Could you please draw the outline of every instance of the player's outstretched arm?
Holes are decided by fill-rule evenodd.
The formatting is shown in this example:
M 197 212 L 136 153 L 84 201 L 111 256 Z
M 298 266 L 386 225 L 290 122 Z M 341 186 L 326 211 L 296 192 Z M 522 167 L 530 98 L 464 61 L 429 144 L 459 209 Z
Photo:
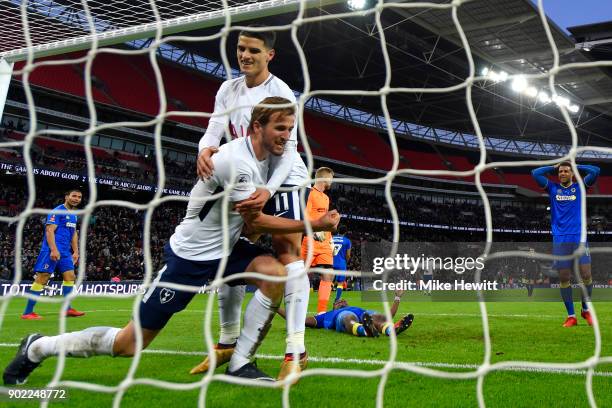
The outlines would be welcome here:
M 289 147 L 295 144 L 290 139 L 285 146 L 285 151 L 281 157 L 271 157 L 271 169 L 273 172 L 266 186 L 264 189 L 258 188 L 249 198 L 236 207 L 239 211 L 243 209 L 248 210 L 261 211 L 264 207 L 266 203 L 275 193 L 281 185 L 287 178 L 296 160 L 297 151 L 295 147 Z
M 555 166 L 545 166 L 534 169 L 532 172 L 532 176 L 541 188 L 546 188 L 548 184 L 548 180 L 547 175 L 555 170 Z
M 583 179 L 585 185 L 589 187 L 594 185 L 600 173 L 600 169 L 598 166 L 590 165 L 577 165 L 577 169 L 582 172 L 586 173 Z
M 395 296 L 394 301 L 390 309 L 390 313 L 392 318 L 396 315 L 401 299 L 405 291 L 401 291 L 397 290 L 399 291 L 395 291 Z
M 294 233 L 306 231 L 306 225 L 303 221 L 293 220 L 267 215 L 260 212 L 256 214 L 246 212 L 241 214 L 245 222 L 252 231 L 256 233 Z M 316 220 L 311 221 L 312 231 L 332 231 L 336 229 L 341 217 L 337 210 L 327 212 L 323 217 Z

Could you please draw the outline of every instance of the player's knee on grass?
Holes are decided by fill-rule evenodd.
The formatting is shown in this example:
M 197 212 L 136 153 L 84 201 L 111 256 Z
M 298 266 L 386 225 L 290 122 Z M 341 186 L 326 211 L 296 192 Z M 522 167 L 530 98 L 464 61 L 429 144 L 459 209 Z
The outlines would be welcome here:
M 279 277 L 286 276 L 286 269 L 280 262 L 271 256 L 260 256 L 255 258 L 247 268 L 247 270 L 251 270 L 268 276 Z M 284 293 L 285 282 L 273 282 L 262 279 L 258 279 L 255 283 L 264 295 L 276 302 L 281 300 Z
M 278 259 L 285 265 L 301 259 L 301 251 L 302 233 L 295 233 L 293 234 L 274 234 L 272 237 L 273 248 L 278 255 Z
M 118 332 L 113 344 L 113 356 L 126 357 L 131 357 L 135 354 L 136 348 L 136 332 L 133 320 L 128 325 Z M 146 349 L 151 342 L 156 337 L 160 330 L 151 330 L 143 328 L 142 330 L 143 342 L 142 348 Z
M 73 282 L 76 280 L 76 276 L 74 270 L 68 270 L 70 271 L 65 271 L 63 274 L 63 279 L 64 281 Z
M 50 278 L 50 274 L 46 273 L 37 272 L 34 280 L 35 280 L 36 283 L 43 285 L 43 286 L 47 284 Z

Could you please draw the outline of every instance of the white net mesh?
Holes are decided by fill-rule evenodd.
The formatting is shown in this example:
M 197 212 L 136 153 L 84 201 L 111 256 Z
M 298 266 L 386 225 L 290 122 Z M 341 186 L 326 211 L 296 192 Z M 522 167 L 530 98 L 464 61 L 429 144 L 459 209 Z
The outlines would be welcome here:
M 592 146 L 579 146 L 575 126 L 566 108 L 559 108 L 572 137 L 571 149 L 565 156 L 546 161 L 530 160 L 507 162 L 487 162 L 487 150 L 472 100 L 472 89 L 490 78 L 477 75 L 471 47 L 458 16 L 458 9 L 469 1 L 392 3 L 380 1 L 370 10 L 305 17 L 306 2 L 275 1 L 259 2 L 170 2 L 161 0 L 109 2 L 85 1 L 2 1 L 3 33 L 0 47 L 3 57 L 17 59 L 26 58 L 27 62 L 21 71 L 31 124 L 37 122 L 37 113 L 28 78 L 33 69 L 44 64 L 62 64 L 62 60 L 38 62 L 33 58 L 49 52 L 71 52 L 76 44 L 86 44 L 90 51 L 80 59 L 85 62 L 85 86 L 90 125 L 86 131 L 53 130 L 47 134 L 82 137 L 85 145 L 90 196 L 85 208 L 76 213 L 82 217 L 79 246 L 82 257 L 86 257 L 86 238 L 90 217 L 97 207 L 118 206 L 145 211 L 144 234 L 145 286 L 150 285 L 154 274 L 150 245 L 152 215 L 157 207 L 168 201 L 187 201 L 185 197 L 161 196 L 166 181 L 161 142 L 162 125 L 169 115 L 161 70 L 156 55 L 159 46 L 176 40 L 198 42 L 210 37 L 177 36 L 161 37 L 171 26 L 179 30 L 200 27 L 205 19 L 212 25 L 225 24 L 225 29 L 218 32 L 226 72 L 231 73 L 224 45 L 230 32 L 242 28 L 230 24 L 256 15 L 250 11 L 265 9 L 267 13 L 289 5 L 299 8 L 295 19 L 288 25 L 274 28 L 290 31 L 300 59 L 304 82 L 299 99 L 299 120 L 300 140 L 306 153 L 308 166 L 312 173 L 313 161 L 303 124 L 304 107 L 310 98 L 325 95 L 378 96 L 380 100 L 394 161 L 386 176 L 375 179 L 350 178 L 336 179 L 335 183 L 358 184 L 384 183 L 386 200 L 393 222 L 392 242 L 399 242 L 399 217 L 390 191 L 395 177 L 402 174 L 437 176 L 475 176 L 475 183 L 485 208 L 486 243 L 493 242 L 493 223 L 489 200 L 479 177 L 486 169 L 554 164 L 564 159 L 573 161 L 584 151 L 612 154 L 612 149 Z M 442 94 L 464 89 L 469 114 L 479 143 L 480 163 L 470 171 L 399 169 L 400 158 L 392 121 L 387 106 L 387 97 L 393 93 L 433 93 Z M 454 27 L 446 27 L 449 33 L 455 30 L 468 62 L 468 75 L 458 84 L 444 88 L 392 88 L 391 83 L 394 73 L 390 63 L 381 14 L 389 8 L 402 9 L 416 15 L 425 10 L 451 14 Z M 312 91 L 307 59 L 297 38 L 298 28 L 321 21 L 373 14 L 386 74 L 385 84 L 378 91 Z M 154 126 L 158 190 L 151 202 L 141 205 L 126 201 L 98 201 L 91 139 L 96 132 L 110 128 Z M 391 371 L 397 369 L 444 379 L 477 379 L 476 395 L 480 406 L 485 407 L 484 382 L 487 374 L 500 370 L 586 370 L 585 387 L 590 406 L 597 406 L 593 388 L 593 378 L 597 364 L 612 363 L 612 356 L 601 356 L 601 335 L 595 307 L 590 303 L 594 324 L 595 347 L 589 359 L 575 363 L 553 363 L 522 361 L 507 361 L 492 363 L 487 305 L 483 301 L 479 304 L 482 321 L 484 350 L 481 364 L 469 371 L 458 372 L 398 361 L 398 346 L 395 335 L 390 336 L 390 355 L 382 368 L 375 370 L 317 368 L 304 371 L 301 376 L 343 376 L 379 379 L 376 406 L 383 406 L 386 382 Z M 159 95 L 159 111 L 155 118 L 145 122 L 118 122 L 99 125 L 92 90 L 91 66 L 99 52 L 121 54 L 148 53 Z M 239 383 L 247 382 L 210 371 L 199 381 L 191 383 L 177 383 L 135 376 L 141 360 L 141 352 L 137 352 L 123 381 L 115 387 L 83 382 L 61 380 L 66 360 L 64 353 L 60 355 L 49 387 L 69 387 L 114 394 L 114 406 L 119 406 L 126 391 L 136 385 L 144 384 L 172 390 L 200 389 L 199 405 L 205 405 L 208 388 L 212 381 Z M 28 217 L 38 214 L 49 214 L 49 210 L 34 208 L 36 193 L 30 151 L 38 133 L 35 126 L 31 126 L 23 142 L 1 142 L 0 147 L 22 147 L 27 171 L 28 192 L 26 208 L 15 217 L 0 216 L 0 222 L 17 223 L 15 246 L 16 257 L 14 283 L 18 284 L 25 275 L 19 257 L 22 251 L 23 231 Z M 567 71 L 612 66 L 610 61 L 587 62 L 560 64 L 559 50 L 540 0 L 538 4 L 540 16 L 554 59 L 553 67 L 540 74 L 530 75 L 527 79 L 547 79 L 553 98 L 556 94 L 555 78 Z M 137 38 L 152 33 L 155 37 L 149 47 L 141 50 L 99 49 L 100 44 Z M 212 316 L 216 307 L 215 296 L 209 296 L 206 305 L 204 333 L 208 352 L 213 349 Z M 582 241 L 586 241 L 586 194 L 582 180 L 576 170 L 582 194 Z M 261 384 L 267 387 L 284 387 L 282 406 L 288 406 L 292 377 L 281 384 Z M 210 117 L 210 112 L 171 112 L 176 116 Z M 488 245 L 485 253 L 491 258 L 523 255 L 519 252 L 490 253 Z M 168 288 L 197 292 L 201 288 L 163 283 Z M 67 303 L 77 295 L 73 294 L 65 299 L 41 298 L 41 302 Z M 5 295 L 0 310 L 0 319 L 4 319 L 10 298 Z M 210 286 L 217 287 L 229 280 L 219 273 Z M 84 263 L 80 263 L 76 285 L 80 285 L 85 275 Z M 134 299 L 134 315 L 138 324 L 140 295 Z M 263 277 L 252 273 L 244 273 L 231 278 Z M 59 332 L 66 332 L 66 319 L 61 317 Z M 384 303 L 384 314 L 391 320 L 389 305 Z M 142 348 L 141 332 L 138 328 L 138 351 Z M 224 243 L 227 250 L 229 240 L 224 227 Z M 540 254 L 541 259 L 553 259 L 548 255 Z M 360 272 L 351 272 L 348 276 L 360 276 Z M 228 200 L 227 191 L 220 196 Z
M 17 0 L 1 2 L 1 6 L 6 30 L 0 43 L 0 52 L 5 58 L 20 59 L 33 50 L 39 56 L 58 50 L 63 53 L 70 50 L 85 49 L 95 40 L 99 44 L 111 43 L 154 35 L 158 29 L 166 33 L 188 29 L 222 25 L 227 20 L 239 21 L 265 15 L 275 10 L 297 8 L 298 2 L 294 0 L 201 2 L 197 1 L 157 2 L 153 5 L 148 1 L 130 1 L 94 2 L 39 0 L 23 2 Z M 30 39 L 25 39 L 27 31 Z

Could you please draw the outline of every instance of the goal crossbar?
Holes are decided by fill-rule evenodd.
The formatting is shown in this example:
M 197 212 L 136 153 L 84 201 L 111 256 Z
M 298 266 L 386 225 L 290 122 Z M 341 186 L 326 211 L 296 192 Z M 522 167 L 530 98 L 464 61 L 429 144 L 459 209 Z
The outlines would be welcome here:
M 22 47 L 7 51 L 0 52 L 0 58 L 4 59 L 9 62 L 15 62 L 25 60 L 30 52 L 37 58 L 68 53 L 88 49 L 95 38 L 99 47 L 108 46 L 135 40 L 154 37 L 160 29 L 163 35 L 168 35 L 200 29 L 223 26 L 228 16 L 233 23 L 239 22 L 297 11 L 303 1 L 305 9 L 325 6 L 342 2 L 343 0 L 266 0 L 217 10 L 209 11 L 159 21 L 154 21 L 138 25 L 82 35 L 35 45 L 31 47 Z

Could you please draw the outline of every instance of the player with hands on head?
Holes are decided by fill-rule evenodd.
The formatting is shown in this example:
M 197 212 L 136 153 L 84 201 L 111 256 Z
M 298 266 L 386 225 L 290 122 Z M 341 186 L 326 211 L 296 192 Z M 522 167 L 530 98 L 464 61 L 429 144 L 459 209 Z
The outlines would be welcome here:
M 580 239 L 582 227 L 581 206 L 581 192 L 579 184 L 573 180 L 574 174 L 570 162 L 561 162 L 554 166 L 546 166 L 534 169 L 532 175 L 540 187 L 546 190 L 549 196 L 551 212 L 551 222 L 553 241 L 553 255 L 571 255 L 581 244 Z M 573 264 L 573 259 L 566 260 L 555 260 L 553 267 L 558 270 L 559 275 L 561 296 L 568 315 L 563 325 L 565 327 L 572 327 L 578 324 L 574 309 L 572 290 L 570 281 Z M 588 242 L 581 242 L 586 248 L 586 252 L 578 259 L 580 276 L 589 298 L 592 292 L 591 258 L 588 251 Z M 599 167 L 590 165 L 576 165 L 577 169 L 585 174 L 583 181 L 586 188 L 594 185 L 600 172 Z M 586 321 L 588 325 L 592 325 L 592 318 L 585 299 L 583 295 L 581 315 Z M 547 178 L 548 174 L 556 174 L 559 182 L 553 182 Z

